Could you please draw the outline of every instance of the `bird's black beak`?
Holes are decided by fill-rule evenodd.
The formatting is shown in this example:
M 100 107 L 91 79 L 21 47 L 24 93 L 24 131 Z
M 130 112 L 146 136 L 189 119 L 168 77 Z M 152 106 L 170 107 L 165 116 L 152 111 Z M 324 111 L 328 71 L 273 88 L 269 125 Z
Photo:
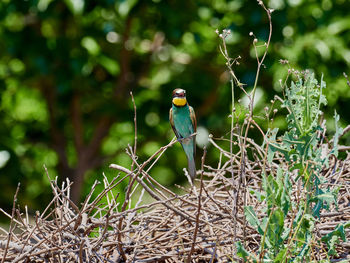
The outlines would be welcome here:
M 181 89 L 175 89 L 173 92 L 173 98 L 184 98 L 186 97 L 186 93 L 185 90 Z

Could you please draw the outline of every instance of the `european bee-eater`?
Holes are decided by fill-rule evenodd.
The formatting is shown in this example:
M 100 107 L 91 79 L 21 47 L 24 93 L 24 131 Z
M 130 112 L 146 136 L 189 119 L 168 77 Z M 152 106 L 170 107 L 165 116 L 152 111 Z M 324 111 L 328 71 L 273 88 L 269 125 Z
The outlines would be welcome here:
M 195 160 L 196 146 L 195 140 L 196 140 L 195 136 L 189 136 L 196 132 L 196 119 L 194 111 L 192 107 L 188 103 L 186 99 L 186 91 L 182 89 L 175 89 L 172 94 L 172 107 L 170 110 L 169 117 L 170 123 L 175 134 L 178 140 L 181 139 L 180 142 L 186 154 L 188 162 L 188 170 L 189 174 L 193 180 L 196 174 Z

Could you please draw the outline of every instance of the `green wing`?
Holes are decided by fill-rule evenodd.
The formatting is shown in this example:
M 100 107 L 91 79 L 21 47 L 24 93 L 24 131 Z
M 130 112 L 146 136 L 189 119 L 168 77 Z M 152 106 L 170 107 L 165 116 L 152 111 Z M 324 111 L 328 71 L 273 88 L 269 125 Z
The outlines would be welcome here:
M 172 108 L 170 108 L 169 115 L 169 120 L 172 128 L 177 138 L 181 138 L 180 134 L 178 133 L 175 127 L 173 117 L 173 112 Z
M 190 106 L 189 105 L 190 116 L 194 131 L 195 133 L 196 131 L 197 125 L 195 113 L 192 107 Z
M 190 106 L 189 105 L 190 116 L 193 127 L 194 132 L 196 132 L 197 125 L 195 113 L 192 107 Z M 195 157 L 196 154 L 196 136 L 193 136 L 193 151 Z

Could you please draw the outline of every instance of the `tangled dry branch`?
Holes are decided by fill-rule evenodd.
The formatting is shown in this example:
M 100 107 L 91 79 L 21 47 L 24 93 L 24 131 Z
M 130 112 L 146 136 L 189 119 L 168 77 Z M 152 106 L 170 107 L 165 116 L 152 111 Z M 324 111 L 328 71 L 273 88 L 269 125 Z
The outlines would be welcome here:
M 239 160 L 239 154 L 233 155 L 221 148 L 215 140 L 211 139 L 212 145 L 218 149 L 223 157 L 217 167 L 207 166 L 202 158 L 202 169 L 197 173 L 202 176 L 189 188 L 182 188 L 183 194 L 177 194 L 161 185 L 151 177 L 149 168 L 153 167 L 158 158 L 173 142 L 162 148 L 146 162 L 139 163 L 131 147 L 127 150 L 129 155 L 133 160 L 135 169 L 131 170 L 115 164 L 109 166 L 118 171 L 115 178 L 110 181 L 104 178 L 104 190 L 93 199 L 97 181 L 79 208 L 70 199 L 71 182 L 67 181 L 60 188 L 55 180 L 51 180 L 53 198 L 44 211 L 35 215 L 34 220 L 30 220 L 27 210 L 22 212 L 14 205 L 12 216 L 3 211 L 12 220 L 9 232 L 3 229 L 0 241 L 0 257 L 3 262 L 153 262 L 226 262 L 239 261 L 235 256 L 235 241 L 240 240 L 251 251 L 257 251 L 260 245 L 260 238 L 255 229 L 245 222 L 243 207 L 245 202 L 260 212 L 265 202 L 260 202 L 248 190 L 246 196 L 236 201 L 240 170 L 244 167 L 247 185 L 240 185 L 241 189 L 260 189 L 262 168 L 266 165 L 261 157 L 254 160 Z M 316 223 L 315 233 L 318 238 L 333 230 L 336 224 L 350 221 L 350 155 L 344 160 L 330 159 L 330 166 L 322 171 L 330 188 L 339 187 L 338 207 L 333 207 L 330 212 L 323 212 Z M 130 191 L 129 200 L 120 200 L 119 195 L 113 195 L 113 188 L 126 180 L 135 182 Z M 335 262 L 341 258 L 349 257 L 350 242 L 343 242 L 337 246 L 338 258 L 331 259 Z M 285 165 L 277 156 L 272 165 L 264 168 L 272 172 Z M 319 252 L 314 255 L 316 261 L 326 258 L 326 246 L 316 248 Z M 300 199 L 300 184 L 294 182 L 295 178 L 291 177 L 294 187 L 293 198 Z M 248 141 L 257 157 L 263 154 L 263 150 L 253 141 Z M 132 209 L 129 205 L 123 212 L 120 208 L 124 202 L 131 203 L 136 197 L 137 203 Z M 146 195 L 153 197 L 153 202 L 146 201 Z M 231 170 L 236 175 L 232 181 Z M 258 217 L 263 218 L 266 214 L 260 213 Z M 350 238 L 349 230 L 346 237 Z M 234 204 L 238 204 L 235 210 Z

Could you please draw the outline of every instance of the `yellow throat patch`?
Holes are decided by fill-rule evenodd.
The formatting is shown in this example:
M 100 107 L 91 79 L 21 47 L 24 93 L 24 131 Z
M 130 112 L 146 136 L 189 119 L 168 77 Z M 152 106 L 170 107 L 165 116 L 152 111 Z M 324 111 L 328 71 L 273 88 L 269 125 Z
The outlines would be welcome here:
M 173 99 L 172 101 L 175 106 L 182 106 L 186 105 L 187 101 L 186 98 L 173 98 Z

